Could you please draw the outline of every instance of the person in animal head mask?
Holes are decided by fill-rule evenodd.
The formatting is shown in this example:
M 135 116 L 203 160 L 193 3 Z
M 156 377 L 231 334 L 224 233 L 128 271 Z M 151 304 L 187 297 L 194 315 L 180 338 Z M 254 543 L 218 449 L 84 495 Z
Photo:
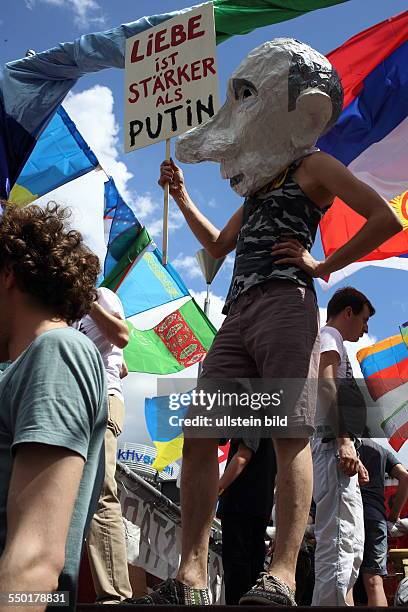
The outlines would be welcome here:
M 220 231 L 197 208 L 188 194 L 182 170 L 172 161 L 162 163 L 159 184 L 169 183 L 170 192 L 198 240 L 213 257 L 219 258 L 236 249 L 232 279 L 224 309 L 227 316 L 203 364 L 201 379 L 239 378 L 294 379 L 303 381 L 296 400 L 287 408 L 288 428 L 274 440 L 278 464 L 277 531 L 275 554 L 269 570 L 240 601 L 247 604 L 295 605 L 294 593 L 296 560 L 306 525 L 312 492 L 312 467 L 309 437 L 313 430 L 319 360 L 319 322 L 313 278 L 325 276 L 361 258 L 400 230 L 402 226 L 390 206 L 374 191 L 355 177 L 339 162 L 315 147 L 318 138 L 335 123 L 342 109 L 342 89 L 336 72 L 327 59 L 306 45 L 292 39 L 276 39 L 253 50 L 233 74 L 229 82 L 226 103 L 210 121 L 180 138 L 175 153 L 180 161 L 190 163 L 212 160 L 220 163 L 222 175 L 245 201 Z M 169 581 L 148 597 L 149 601 L 206 602 L 208 536 L 217 494 L 217 439 L 185 439 L 182 487 L 183 538 L 182 559 L 177 579 Z M 337 195 L 367 221 L 355 237 L 323 261 L 316 261 L 310 253 L 319 222 Z

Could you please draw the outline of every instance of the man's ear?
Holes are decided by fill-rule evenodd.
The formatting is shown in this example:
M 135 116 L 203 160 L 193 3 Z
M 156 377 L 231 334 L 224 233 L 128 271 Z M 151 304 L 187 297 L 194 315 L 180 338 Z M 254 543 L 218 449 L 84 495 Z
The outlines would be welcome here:
M 332 103 L 329 95 L 317 89 L 308 89 L 302 93 L 297 99 L 294 120 L 295 124 L 292 138 L 292 142 L 295 147 L 300 149 L 312 147 L 323 133 L 332 115 Z
M 2 270 L 0 270 L 0 277 L 2 281 L 3 285 L 6 289 L 11 289 L 16 284 L 15 280 L 15 276 L 11 266 L 7 265 L 6 264 Z
M 347 306 L 344 310 L 344 314 L 345 318 L 349 318 L 354 314 L 351 306 Z

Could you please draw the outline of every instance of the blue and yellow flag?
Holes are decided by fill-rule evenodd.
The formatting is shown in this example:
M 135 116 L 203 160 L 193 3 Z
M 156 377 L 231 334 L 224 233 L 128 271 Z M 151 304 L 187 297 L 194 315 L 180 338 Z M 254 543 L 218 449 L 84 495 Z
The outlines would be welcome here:
M 171 463 L 181 458 L 183 448 L 184 438 L 181 426 L 178 423 L 178 418 L 183 418 L 187 412 L 187 407 L 181 406 L 175 411 L 171 409 L 170 398 L 168 395 L 145 399 L 145 415 L 146 425 L 150 436 L 157 451 L 157 456 L 152 466 L 160 472 Z M 177 424 L 172 425 L 171 417 L 177 416 Z
M 95 169 L 99 163 L 95 155 L 85 141 L 64 109 L 61 106 L 37 142 L 29 158 L 10 193 L 8 201 L 17 205 L 22 206 L 29 204 L 39 197 Z

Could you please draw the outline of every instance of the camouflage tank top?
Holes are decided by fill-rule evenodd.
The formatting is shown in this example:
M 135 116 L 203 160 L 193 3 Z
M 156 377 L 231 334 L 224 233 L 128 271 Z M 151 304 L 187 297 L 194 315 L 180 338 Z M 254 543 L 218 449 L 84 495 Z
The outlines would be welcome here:
M 271 249 L 283 235 L 289 234 L 298 240 L 309 252 L 312 248 L 320 220 L 329 207 L 321 210 L 313 201 L 308 198 L 293 178 L 293 174 L 303 159 L 296 161 L 269 185 L 253 195 L 246 198 L 243 210 L 243 222 L 237 240 L 236 253 L 232 279 L 222 313 L 227 314 L 233 302 L 243 293 L 253 286 L 271 279 L 289 280 L 299 285 L 308 287 L 314 290 L 313 278 L 306 272 L 291 264 L 275 264 L 276 260 L 282 258 L 282 255 L 274 255 Z

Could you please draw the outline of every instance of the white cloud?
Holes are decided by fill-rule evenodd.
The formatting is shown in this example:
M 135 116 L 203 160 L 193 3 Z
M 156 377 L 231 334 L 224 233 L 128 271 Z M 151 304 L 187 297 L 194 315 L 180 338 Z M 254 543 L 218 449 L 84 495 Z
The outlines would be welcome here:
M 198 278 L 202 278 L 202 273 L 197 260 L 195 256 L 185 255 L 183 253 L 179 253 L 179 255 L 171 262 L 178 272 L 182 272 L 180 273 L 191 279 Z
M 74 23 L 78 28 L 86 27 L 92 24 L 99 25 L 103 25 L 105 22 L 105 18 L 102 11 L 102 8 L 96 0 L 25 0 L 26 7 L 32 11 L 35 7 L 37 2 L 53 6 L 67 9 L 72 11 Z
M 134 192 L 130 189 L 129 182 L 133 175 L 120 157 L 119 127 L 114 112 L 114 102 L 112 91 L 106 86 L 97 85 L 79 93 L 72 93 L 67 96 L 64 106 L 80 132 L 98 159 L 105 172 L 113 177 L 120 193 L 128 205 L 132 208 L 139 219 L 147 228 L 151 236 L 156 238 L 161 247 L 163 202 L 157 200 L 148 192 L 140 194 Z M 60 188 L 38 200 L 39 204 L 54 200 L 72 208 L 73 212 L 73 225 L 83 233 L 89 246 L 104 260 L 103 220 L 103 185 L 107 175 L 102 171 L 90 173 Z M 185 223 L 183 215 L 172 201 L 169 210 L 169 234 L 178 229 Z M 171 240 L 169 245 L 171 253 L 172 244 Z
M 87 143 L 94 152 L 105 171 L 114 177 L 117 186 L 121 194 L 125 199 L 130 198 L 127 183 L 133 176 L 124 162 L 120 161 L 120 145 L 118 136 L 119 128 L 114 112 L 114 98 L 111 90 L 105 86 L 97 85 L 79 93 L 70 93 L 64 102 L 64 106 Z
M 104 184 L 105 176 L 100 172 L 91 172 L 61 187 L 38 199 L 36 203 L 43 205 L 52 200 L 71 209 L 72 213 L 71 226 L 81 232 L 87 245 L 98 255 L 102 264 L 106 251 L 104 239 L 103 214 L 104 198 Z
M 145 195 L 138 196 L 131 202 L 131 206 L 137 216 L 145 223 L 146 218 L 150 217 L 157 214 L 158 210 L 160 209 L 160 205 L 156 202 L 153 199 L 149 193 L 143 194 Z
M 218 329 L 220 328 L 225 318 L 221 311 L 224 306 L 225 298 L 218 296 L 214 294 L 210 291 L 209 298 L 210 296 L 210 305 L 208 317 L 214 326 Z M 197 302 L 202 309 L 204 309 L 204 301 L 207 293 L 206 291 L 198 292 L 194 291 L 190 289 L 190 293 Z
M 143 220 L 150 235 L 155 238 L 158 242 L 161 241 L 163 230 L 163 204 L 159 203 L 154 210 L 155 214 Z M 181 228 L 185 223 L 184 217 L 178 208 L 171 207 L 169 208 L 168 227 L 169 234 Z M 169 251 L 172 246 L 171 240 L 169 243 Z
M 163 200 L 155 199 L 149 191 L 141 194 L 131 192 L 128 184 L 133 175 L 129 170 L 124 162 L 120 160 L 120 150 L 121 144 L 118 137 L 119 126 L 114 113 L 114 101 L 112 92 L 108 87 L 98 85 L 79 93 L 69 94 L 64 102 L 64 106 L 84 138 L 94 152 L 104 170 L 113 177 L 120 193 L 139 219 L 146 227 L 152 237 L 161 240 L 162 230 Z M 174 202 L 170 201 L 168 229 L 169 227 L 169 234 L 181 228 L 185 222 L 182 214 Z
M 111 90 L 104 86 L 97 85 L 80 93 L 69 94 L 64 104 L 66 110 L 108 174 L 112 175 L 119 190 L 125 199 L 132 197 L 127 182 L 133 177 L 126 165 L 120 159 L 118 136 L 119 128 L 113 111 L 113 96 Z M 69 183 L 39 199 L 37 203 L 44 204 L 50 200 L 54 200 L 71 208 L 73 212 L 72 225 L 82 232 L 87 243 L 99 256 L 103 262 L 105 253 L 103 223 L 104 183 L 107 179 L 103 171 L 95 171 Z

